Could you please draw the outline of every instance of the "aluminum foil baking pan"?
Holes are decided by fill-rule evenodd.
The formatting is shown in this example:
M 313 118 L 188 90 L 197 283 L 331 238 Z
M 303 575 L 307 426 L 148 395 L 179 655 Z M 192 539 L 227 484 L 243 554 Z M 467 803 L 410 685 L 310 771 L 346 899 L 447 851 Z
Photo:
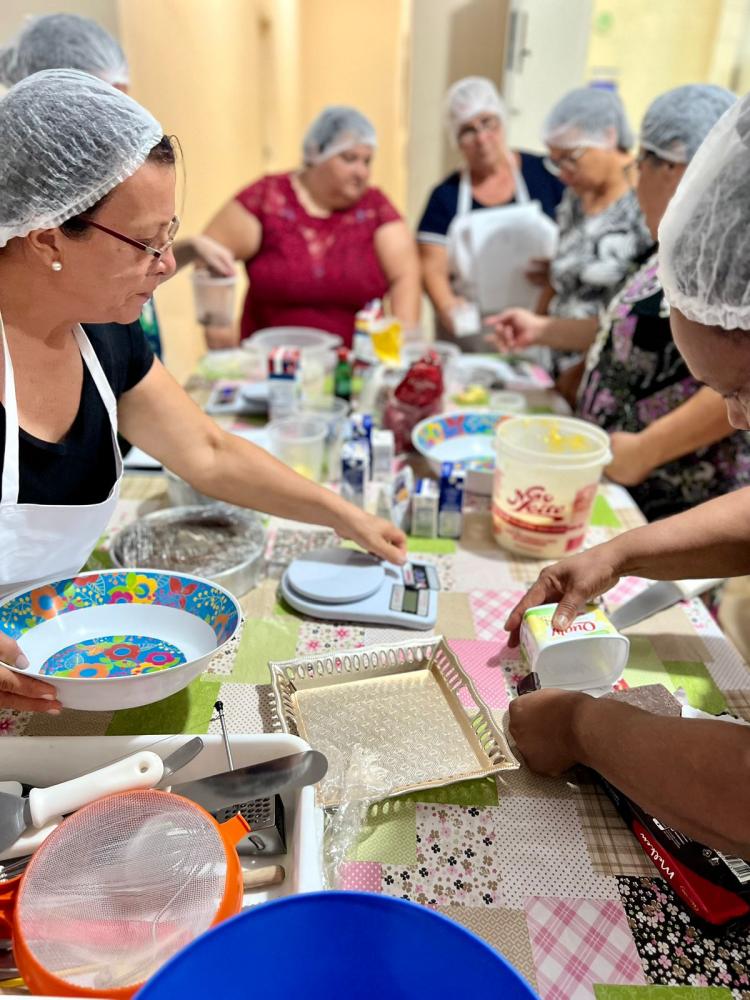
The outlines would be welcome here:
M 220 503 L 214 503 L 208 506 L 177 507 L 153 512 L 128 525 L 115 536 L 110 547 L 111 557 L 117 566 L 147 566 L 152 569 L 164 569 L 194 574 L 210 580 L 224 587 L 236 596 L 241 596 L 257 585 L 263 573 L 266 535 L 260 516 L 254 512 Z

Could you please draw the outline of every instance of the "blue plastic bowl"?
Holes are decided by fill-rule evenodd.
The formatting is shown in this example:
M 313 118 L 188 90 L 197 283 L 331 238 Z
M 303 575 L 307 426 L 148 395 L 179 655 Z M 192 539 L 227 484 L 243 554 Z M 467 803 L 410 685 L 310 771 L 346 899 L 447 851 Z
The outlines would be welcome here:
M 325 892 L 287 897 L 247 911 L 206 933 L 167 963 L 137 994 L 136 1000 L 188 1000 L 209 997 L 293 998 L 297 1000 L 333 1000 L 340 997 L 385 1000 L 445 996 L 484 996 L 507 1000 L 526 1000 L 537 997 L 524 980 L 500 954 L 459 924 L 419 905 L 387 896 L 356 892 Z

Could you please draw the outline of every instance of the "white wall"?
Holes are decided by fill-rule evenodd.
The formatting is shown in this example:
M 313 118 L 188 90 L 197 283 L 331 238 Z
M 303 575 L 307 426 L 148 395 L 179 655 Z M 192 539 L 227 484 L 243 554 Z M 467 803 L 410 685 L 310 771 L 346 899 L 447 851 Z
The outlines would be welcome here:
M 487 76 L 501 86 L 508 0 L 412 0 L 409 54 L 410 67 L 409 74 L 406 209 L 410 224 L 416 224 L 430 189 L 458 163 L 457 155 L 450 145 L 443 124 L 443 98 L 450 84 L 467 75 Z
M 117 0 L 1 0 L 0 5 L 0 42 L 5 41 L 17 32 L 27 15 L 36 15 L 65 12 L 69 12 L 93 18 L 114 35 L 118 33 L 117 10 Z

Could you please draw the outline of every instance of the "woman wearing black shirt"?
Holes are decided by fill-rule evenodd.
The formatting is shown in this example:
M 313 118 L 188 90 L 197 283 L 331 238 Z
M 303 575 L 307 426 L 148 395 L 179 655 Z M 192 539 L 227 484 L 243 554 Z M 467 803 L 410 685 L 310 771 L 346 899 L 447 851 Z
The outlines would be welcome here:
M 33 584 L 78 573 L 107 524 L 117 502 L 122 467 L 117 430 L 200 491 L 228 502 L 331 527 L 381 557 L 402 563 L 405 538 L 392 524 L 372 517 L 298 475 L 259 448 L 218 428 L 193 402 L 152 355 L 136 321 L 144 303 L 176 269 L 171 247 L 179 224 L 174 214 L 175 178 L 173 148 L 152 116 L 124 94 L 85 73 L 53 69 L 23 79 L 0 102 L 0 341 L 2 407 L 0 517 L 0 597 Z M 0 707 L 57 712 L 60 708 L 52 685 L 0 667 Z M 28 662 L 15 642 L 0 634 L 0 659 L 23 669 Z

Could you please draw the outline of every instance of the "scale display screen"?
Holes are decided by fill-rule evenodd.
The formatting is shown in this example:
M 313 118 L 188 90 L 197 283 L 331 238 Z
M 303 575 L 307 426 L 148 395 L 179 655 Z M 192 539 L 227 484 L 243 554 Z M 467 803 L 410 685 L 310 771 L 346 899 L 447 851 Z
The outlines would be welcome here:
M 415 589 L 405 588 L 403 602 L 401 610 L 406 613 L 413 614 L 417 613 L 418 608 L 419 592 Z

